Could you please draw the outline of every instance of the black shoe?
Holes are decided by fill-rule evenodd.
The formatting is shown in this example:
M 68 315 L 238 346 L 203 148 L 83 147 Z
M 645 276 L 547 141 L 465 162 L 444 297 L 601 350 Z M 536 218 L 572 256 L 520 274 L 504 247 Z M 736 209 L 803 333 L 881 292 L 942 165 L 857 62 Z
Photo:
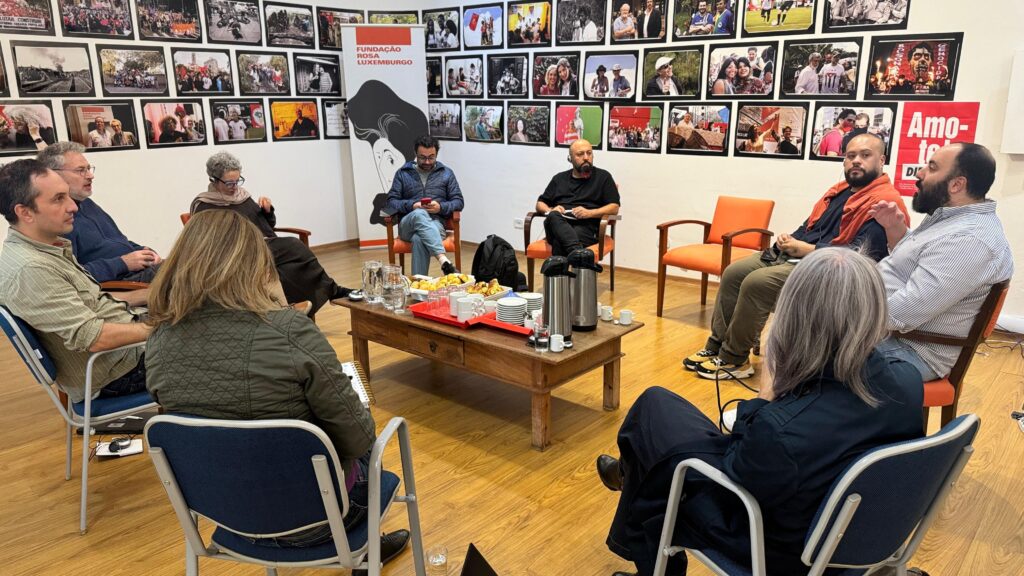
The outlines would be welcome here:
M 616 571 L 611 575 L 614 576 L 637 576 L 637 573 L 633 572 Z
M 444 261 L 441 266 L 442 273 L 445 275 L 452 274 L 458 274 L 459 272 L 455 267 L 450 261 Z
M 381 560 L 383 564 L 387 563 L 398 555 L 406 548 L 411 533 L 405 529 L 401 529 L 393 532 L 387 533 L 381 536 Z M 352 571 L 352 576 L 367 576 L 368 570 L 356 569 Z
M 611 491 L 621 491 L 623 481 L 622 472 L 619 460 L 609 455 L 602 454 L 598 457 L 596 462 L 598 474 L 603 484 Z

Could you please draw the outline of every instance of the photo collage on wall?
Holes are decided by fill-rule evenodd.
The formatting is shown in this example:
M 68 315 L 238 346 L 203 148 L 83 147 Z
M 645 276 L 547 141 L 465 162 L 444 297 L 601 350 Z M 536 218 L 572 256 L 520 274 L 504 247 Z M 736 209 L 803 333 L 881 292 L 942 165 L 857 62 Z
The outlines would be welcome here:
M 0 18 L 5 47 L 0 57 L 0 154 L 32 154 L 37 130 L 43 140 L 73 139 L 93 148 L 125 149 L 349 138 L 340 28 L 350 24 L 422 24 L 427 54 L 425 75 L 431 133 L 440 138 L 528 146 L 567 146 L 581 137 L 608 151 L 835 160 L 851 137 L 862 132 L 877 134 L 890 146 L 900 101 L 954 99 L 963 33 L 907 34 L 912 0 L 507 0 L 415 10 L 368 10 L 355 4 L 328 6 L 273 0 L 124 0 L 84 3 L 73 0 L 9 0 L 3 4 L 16 12 Z

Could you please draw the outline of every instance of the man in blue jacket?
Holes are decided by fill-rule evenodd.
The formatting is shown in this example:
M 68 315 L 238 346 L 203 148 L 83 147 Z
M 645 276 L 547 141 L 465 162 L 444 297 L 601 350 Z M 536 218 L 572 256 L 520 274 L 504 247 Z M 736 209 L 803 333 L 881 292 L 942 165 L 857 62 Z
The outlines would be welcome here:
M 148 282 L 152 280 L 162 259 L 154 250 L 130 241 L 119 229 L 114 221 L 100 206 L 90 199 L 95 170 L 84 156 L 85 147 L 75 142 L 59 142 L 47 147 L 38 154 L 37 159 L 62 177 L 69 187 L 71 196 L 78 206 L 73 231 L 64 236 L 72 242 L 72 250 L 79 263 L 99 282 L 118 280 Z
M 405 163 L 396 173 L 388 197 L 387 212 L 400 217 L 398 232 L 401 239 L 412 244 L 412 274 L 426 275 L 429 270 L 431 255 L 437 259 L 444 274 L 458 272 L 446 256 L 443 240 L 446 234 L 444 223 L 454 212 L 463 210 L 464 204 L 462 194 L 455 176 L 451 169 L 436 160 L 440 146 L 438 140 L 430 136 L 420 136 L 415 143 L 416 160 Z

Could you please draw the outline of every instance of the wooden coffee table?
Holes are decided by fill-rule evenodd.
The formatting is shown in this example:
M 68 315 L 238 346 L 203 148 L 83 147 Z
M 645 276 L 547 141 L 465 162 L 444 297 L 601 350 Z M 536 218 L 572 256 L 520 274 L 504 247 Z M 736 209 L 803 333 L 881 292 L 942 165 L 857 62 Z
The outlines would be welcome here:
M 551 393 L 554 389 L 596 368 L 604 367 L 603 394 L 604 410 L 615 410 L 619 407 L 621 342 L 623 336 L 642 327 L 643 323 L 635 321 L 627 327 L 599 321 L 596 331 L 573 333 L 573 348 L 557 353 L 551 352 L 539 353 L 526 345 L 526 337 L 479 325 L 467 330 L 434 321 L 414 317 L 410 314 L 398 315 L 386 310 L 380 305 L 370 305 L 363 302 L 340 301 L 339 304 L 350 310 L 353 353 L 370 378 L 368 342 L 373 342 L 483 375 L 527 389 L 532 393 L 532 446 L 540 451 L 550 444 Z

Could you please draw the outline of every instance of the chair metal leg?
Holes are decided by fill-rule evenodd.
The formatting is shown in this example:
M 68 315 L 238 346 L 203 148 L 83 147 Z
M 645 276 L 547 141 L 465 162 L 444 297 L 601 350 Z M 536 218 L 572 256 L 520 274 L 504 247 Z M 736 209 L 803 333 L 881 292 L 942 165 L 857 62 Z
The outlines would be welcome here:
M 276 568 L 272 567 L 268 567 L 267 566 L 266 571 L 267 576 L 277 576 L 277 572 Z
M 72 453 L 73 433 L 73 429 L 71 425 L 67 423 L 66 430 L 66 450 L 65 473 L 65 480 L 67 481 L 71 479 L 71 465 Z
M 87 505 L 88 469 L 90 450 L 91 422 L 88 414 L 91 409 L 90 404 L 87 398 L 85 412 L 86 416 L 84 420 L 83 434 L 81 491 L 80 504 L 80 534 L 83 535 L 87 532 Z
M 186 576 L 198 576 L 199 572 L 198 561 L 198 556 L 192 548 L 187 537 L 185 540 L 185 564 Z

